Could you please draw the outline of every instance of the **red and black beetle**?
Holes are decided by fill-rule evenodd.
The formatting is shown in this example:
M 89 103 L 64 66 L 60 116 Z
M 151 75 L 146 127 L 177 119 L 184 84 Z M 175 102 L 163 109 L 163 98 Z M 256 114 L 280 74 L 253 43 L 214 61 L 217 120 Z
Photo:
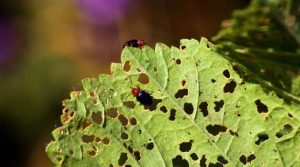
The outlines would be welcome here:
M 136 88 L 132 88 L 131 93 L 134 94 L 132 95 L 136 97 L 137 101 L 138 101 L 143 105 L 148 106 L 152 104 L 153 102 L 153 98 L 149 93 L 145 91 L 140 89 L 139 87 L 134 87 Z
M 124 49 L 126 46 L 140 48 L 145 45 L 145 44 L 144 40 L 137 39 L 134 39 L 127 41 L 123 46 Z

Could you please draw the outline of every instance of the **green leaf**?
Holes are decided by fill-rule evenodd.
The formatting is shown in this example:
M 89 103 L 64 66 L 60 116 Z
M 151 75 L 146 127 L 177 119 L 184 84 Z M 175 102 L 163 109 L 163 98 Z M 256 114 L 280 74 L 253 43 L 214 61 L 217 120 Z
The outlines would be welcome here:
M 294 0 L 254 0 L 249 7 L 243 10 L 235 11 L 231 20 L 225 21 L 223 29 L 214 37 L 214 41 L 218 44 L 218 52 L 228 56 L 237 61 L 245 66 L 254 74 L 265 80 L 277 88 L 289 93 L 293 96 L 300 97 L 300 54 L 299 50 L 300 46 L 300 32 L 299 28 L 300 22 L 300 16 L 296 9 L 300 7 L 299 1 Z
M 245 164 L 253 166 L 288 166 L 297 165 L 300 135 L 299 130 L 299 101 L 280 91 L 276 92 L 262 84 L 245 73 L 247 69 L 217 53 L 214 46 L 202 37 L 200 42 L 196 40 L 182 40 L 180 49 L 174 47 L 170 48 L 163 44 L 157 44 L 154 50 L 145 45 L 142 49 L 126 47 L 123 51 L 120 64 L 111 64 L 112 75 L 102 75 L 98 78 L 92 78 L 83 80 L 84 91 L 75 91 L 71 93 L 71 99 L 64 101 L 65 108 L 61 117 L 62 126 L 53 131 L 53 141 L 48 144 L 46 151 L 55 166 L 150 166 L 213 166 L 241 166 Z M 150 107 L 141 105 L 131 94 L 131 88 L 137 86 L 150 93 L 154 99 L 154 103 Z

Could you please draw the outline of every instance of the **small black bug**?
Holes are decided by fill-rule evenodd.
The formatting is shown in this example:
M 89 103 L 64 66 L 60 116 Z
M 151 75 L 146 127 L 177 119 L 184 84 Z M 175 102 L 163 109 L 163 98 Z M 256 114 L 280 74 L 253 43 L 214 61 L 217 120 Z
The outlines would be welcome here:
M 124 49 L 126 46 L 140 48 L 145 45 L 145 44 L 144 40 L 141 40 L 134 39 L 127 41 L 123 46 Z
M 139 101 L 142 105 L 149 106 L 153 103 L 153 98 L 150 94 L 143 90 L 139 90 L 141 89 L 138 87 L 134 88 L 133 87 L 131 93 L 136 97 L 137 101 Z

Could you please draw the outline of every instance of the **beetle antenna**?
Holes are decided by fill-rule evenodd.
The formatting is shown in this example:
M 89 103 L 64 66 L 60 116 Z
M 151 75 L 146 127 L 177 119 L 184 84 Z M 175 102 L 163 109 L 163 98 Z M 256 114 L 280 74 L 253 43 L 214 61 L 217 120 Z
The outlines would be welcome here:
M 130 76 L 129 79 L 129 80 L 131 84 L 131 88 L 133 88 L 133 84 Z
M 133 87 L 133 83 L 131 79 L 131 77 L 126 77 L 129 79 L 131 87 L 130 86 L 131 90 Z
M 133 89 L 133 85 L 132 87 L 133 84 L 131 78 L 132 77 L 127 77 L 125 78 L 129 79 L 130 83 L 130 88 Z M 124 100 L 125 101 L 126 101 L 130 94 L 127 94 L 127 95 Z

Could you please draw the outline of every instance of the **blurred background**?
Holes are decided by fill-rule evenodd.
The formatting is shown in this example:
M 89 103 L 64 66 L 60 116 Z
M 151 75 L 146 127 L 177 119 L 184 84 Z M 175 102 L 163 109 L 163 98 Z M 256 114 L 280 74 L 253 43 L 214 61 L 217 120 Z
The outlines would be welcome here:
M 46 145 L 51 139 L 51 131 L 56 127 L 60 126 L 61 101 L 69 97 L 69 91 L 81 89 L 81 79 L 88 77 L 97 77 L 99 73 L 109 73 L 109 66 L 111 62 L 119 62 L 123 43 L 133 38 L 144 39 L 148 45 L 153 46 L 158 42 L 162 42 L 168 45 L 178 46 L 180 38 L 194 38 L 198 39 L 202 36 L 209 38 L 216 34 L 220 27 L 222 20 L 230 18 L 231 12 L 236 9 L 241 9 L 249 5 L 249 0 L 121 0 L 0 0 L 0 135 L 0 166 L 7 167 L 23 166 L 28 167 L 48 167 L 52 166 L 44 151 Z

